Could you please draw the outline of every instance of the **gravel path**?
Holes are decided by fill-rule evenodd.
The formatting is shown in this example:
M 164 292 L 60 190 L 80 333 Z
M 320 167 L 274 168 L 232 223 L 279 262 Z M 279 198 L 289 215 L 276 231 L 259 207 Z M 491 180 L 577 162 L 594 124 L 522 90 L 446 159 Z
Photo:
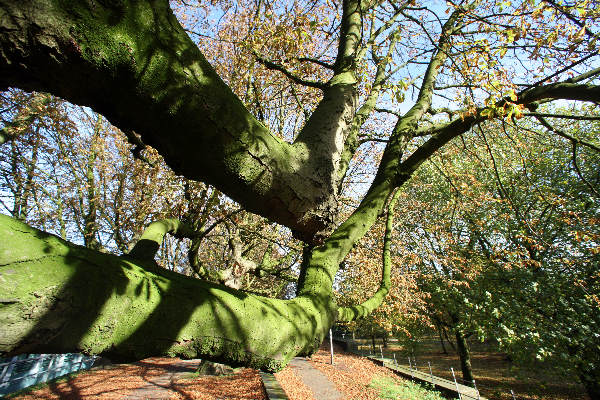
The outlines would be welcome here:
M 334 384 L 320 371 L 314 367 L 311 363 L 302 358 L 296 357 L 289 363 L 289 367 L 293 369 L 295 373 L 299 375 L 305 385 L 309 387 L 312 391 L 315 399 L 324 400 L 341 400 L 343 397 L 341 393 L 336 389 Z

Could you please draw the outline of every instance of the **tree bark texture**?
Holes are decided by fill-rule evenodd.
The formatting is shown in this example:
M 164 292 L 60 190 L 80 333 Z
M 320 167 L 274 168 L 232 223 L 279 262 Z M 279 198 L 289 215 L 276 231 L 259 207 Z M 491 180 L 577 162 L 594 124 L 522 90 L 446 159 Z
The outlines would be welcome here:
M 213 185 L 252 211 L 291 228 L 299 238 L 309 241 L 322 231 L 329 233 L 337 213 L 337 191 L 340 159 L 355 104 L 353 89 L 345 84 L 327 86 L 324 99 L 293 145 L 280 140 L 250 114 L 242 103 L 217 74 L 175 18 L 166 0 L 108 2 L 44 0 L 18 2 L 2 0 L 0 4 L 0 88 L 14 86 L 27 90 L 50 92 L 77 104 L 90 106 L 122 130 L 139 133 L 144 142 L 155 147 L 177 174 Z
M 287 301 L 263 298 L 188 277 L 160 268 L 150 261 L 146 262 L 129 257 L 117 257 L 70 244 L 57 237 L 35 229 L 7 216 L 0 215 L 0 282 L 0 352 L 2 356 L 27 352 L 43 353 L 79 351 L 90 354 L 102 353 L 116 360 L 133 360 L 159 354 L 189 358 L 200 357 L 233 365 L 246 365 L 273 371 L 279 369 L 298 353 L 307 354 L 317 350 L 333 321 L 336 307 L 330 297 L 302 296 Z
M 473 374 L 471 363 L 471 356 L 469 346 L 464 334 L 458 331 L 456 331 L 457 352 L 460 358 L 461 368 L 463 379 L 467 385 L 471 386 L 474 379 Z

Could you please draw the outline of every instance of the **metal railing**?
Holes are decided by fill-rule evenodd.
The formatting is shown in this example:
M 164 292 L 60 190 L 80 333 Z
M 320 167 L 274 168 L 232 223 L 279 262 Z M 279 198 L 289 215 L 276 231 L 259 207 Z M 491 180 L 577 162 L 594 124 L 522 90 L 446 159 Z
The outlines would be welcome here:
M 7 359 L 0 359 L 0 396 L 17 391 L 36 384 L 45 382 L 76 371 L 84 369 L 89 369 L 97 358 L 93 356 L 88 356 L 78 353 L 70 353 L 66 354 L 38 354 L 20 355 Z
M 455 392 L 460 400 L 483 400 L 487 399 L 480 394 L 478 386 L 475 381 L 468 382 L 456 377 L 452 368 L 451 369 L 453 380 L 446 379 L 433 375 L 430 363 L 428 363 L 428 369 L 424 371 L 419 370 L 415 359 L 408 358 L 408 364 L 402 366 L 396 356 L 396 352 L 384 352 L 382 346 L 379 346 L 377 350 L 373 351 L 371 345 L 362 345 L 348 338 L 334 336 L 334 340 L 347 343 L 347 351 L 379 361 L 385 366 L 409 378 L 430 384 L 435 387 L 441 388 Z

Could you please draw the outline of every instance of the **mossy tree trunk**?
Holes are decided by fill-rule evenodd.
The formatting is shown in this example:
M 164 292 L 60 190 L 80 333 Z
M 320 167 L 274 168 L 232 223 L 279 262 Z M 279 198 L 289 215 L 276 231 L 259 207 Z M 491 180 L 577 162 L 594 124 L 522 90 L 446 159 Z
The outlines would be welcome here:
M 28 352 L 65 352 L 80 351 L 90 354 L 103 354 L 118 360 L 132 360 L 159 354 L 187 357 L 201 357 L 236 365 L 248 365 L 276 371 L 297 353 L 310 353 L 318 347 L 334 319 L 336 307 L 330 296 L 301 296 L 289 301 L 263 298 L 188 277 L 160 268 L 151 261 L 143 261 L 127 256 L 117 257 L 70 244 L 57 237 L 35 229 L 9 217 L 0 215 L 0 235 L 3 245 L 0 251 L 0 353 L 5 354 Z
M 333 281 L 342 260 L 379 217 L 395 188 L 401 186 L 424 160 L 461 130 L 455 128 L 441 133 L 401 162 L 402 153 L 430 104 L 437 66 L 446 57 L 443 51 L 435 54 L 416 105 L 395 125 L 372 185 L 355 212 L 324 240 L 314 240 L 327 220 L 315 210 L 326 208 L 352 152 L 343 142 L 351 125 L 355 135 L 358 127 L 350 121 L 356 80 L 351 69 L 358 39 L 361 12 L 358 1 L 346 0 L 336 74 L 324 89 L 324 97 L 293 145 L 281 142 L 252 117 L 211 68 L 177 22 L 166 1 L 103 3 L 44 1 L 17 3 L 0 1 L 0 84 L 15 84 L 26 89 L 49 90 L 75 102 L 90 105 L 124 130 L 135 129 L 163 155 L 175 172 L 213 184 L 250 209 L 296 230 L 312 244 L 303 259 L 297 299 L 286 301 L 263 298 L 161 270 L 151 260 L 141 261 L 143 253 L 154 254 L 153 239 L 137 247 L 133 257 L 110 256 L 76 246 L 5 217 L 1 217 L 0 277 L 4 280 L 0 290 L 0 353 L 7 354 L 38 351 L 80 351 L 126 359 L 162 354 L 207 358 L 234 365 L 241 364 L 276 370 L 297 354 L 310 353 L 319 346 L 338 313 L 332 291 Z M 345 320 L 360 317 L 376 308 L 389 288 L 389 239 L 381 290 L 363 304 L 338 310 Z M 314 172 L 324 168 L 326 177 Z
M 90 106 L 127 134 L 135 131 L 144 142 L 156 148 L 174 172 L 187 178 L 211 184 L 252 211 L 291 228 L 305 242 L 315 241 L 315 235 L 330 234 L 337 212 L 337 191 L 348 164 L 342 161 L 345 140 L 353 122 L 352 117 L 356 108 L 355 80 L 338 78 L 320 86 L 323 92 L 322 100 L 292 144 L 282 141 L 249 113 L 242 103 L 217 74 L 175 18 L 167 0 L 102 2 L 47 0 L 25 0 L 21 2 L 1 0 L 0 9 L 0 88 L 14 86 L 27 90 L 50 92 L 77 104 Z M 334 76 L 347 77 L 346 67 L 340 64 Z M 345 18 L 361 18 L 357 8 Z
M 175 18 L 167 0 L 129 1 L 32 0 L 0 0 L 0 88 L 14 86 L 27 90 L 50 92 L 78 104 L 90 106 L 126 133 L 138 133 L 144 142 L 155 147 L 175 173 L 211 184 L 252 211 L 292 229 L 297 237 L 309 244 L 302 265 L 297 299 L 286 301 L 263 298 L 162 270 L 141 254 L 153 255 L 154 244 L 129 256 L 118 257 L 75 246 L 4 216 L 0 220 L 0 354 L 12 354 L 30 351 L 81 351 L 127 359 L 163 354 L 208 358 L 232 364 L 252 365 L 275 370 L 296 354 L 314 351 L 337 316 L 346 320 L 366 315 L 380 304 L 390 285 L 384 274 L 379 292 L 363 304 L 338 310 L 333 300 L 332 285 L 341 261 L 381 214 L 393 191 L 441 146 L 490 116 L 487 108 L 418 131 L 419 123 L 431 106 L 435 82 L 449 54 L 451 39 L 467 9 L 454 9 L 442 27 L 413 107 L 398 119 L 389 136 L 374 182 L 355 212 L 334 231 L 338 190 L 358 143 L 358 132 L 373 110 L 384 81 L 375 79 L 367 101 L 358 108 L 356 71 L 367 48 L 361 48 L 366 1 L 343 0 L 338 50 L 330 82 L 314 84 L 324 93 L 321 100 L 292 143 L 281 141 L 254 118 L 216 73 Z M 516 102 L 524 105 L 551 98 L 599 101 L 600 87 L 571 81 L 533 87 L 520 93 Z M 410 155 L 403 154 L 410 141 L 417 136 L 427 136 Z M 383 56 L 377 76 L 387 75 Z M 8 136 L 0 132 L 0 144 Z

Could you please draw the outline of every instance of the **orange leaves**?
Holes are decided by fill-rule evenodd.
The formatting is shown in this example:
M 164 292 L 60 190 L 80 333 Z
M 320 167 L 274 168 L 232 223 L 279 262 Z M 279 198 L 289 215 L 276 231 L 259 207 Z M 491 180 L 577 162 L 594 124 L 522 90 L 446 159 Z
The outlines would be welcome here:
M 159 398 L 215 400 L 225 398 L 233 400 L 262 400 L 266 399 L 261 379 L 257 371 L 249 369 L 241 369 L 231 376 L 220 377 L 204 376 L 185 378 L 179 378 L 172 382 L 160 377 L 169 376 L 174 373 L 168 368 L 179 359 L 171 358 L 150 358 L 134 364 L 121 364 L 109 369 L 84 372 L 68 380 L 51 384 L 40 389 L 19 397 L 21 399 L 74 399 L 89 398 L 110 400 L 126 396 Z
M 220 399 L 243 400 L 265 400 L 266 397 L 260 376 L 256 370 L 245 368 L 236 371 L 232 376 L 201 376 L 188 379 L 182 379 L 178 380 L 171 385 L 175 393 L 171 398 L 174 399 L 197 399 L 216 400 Z

